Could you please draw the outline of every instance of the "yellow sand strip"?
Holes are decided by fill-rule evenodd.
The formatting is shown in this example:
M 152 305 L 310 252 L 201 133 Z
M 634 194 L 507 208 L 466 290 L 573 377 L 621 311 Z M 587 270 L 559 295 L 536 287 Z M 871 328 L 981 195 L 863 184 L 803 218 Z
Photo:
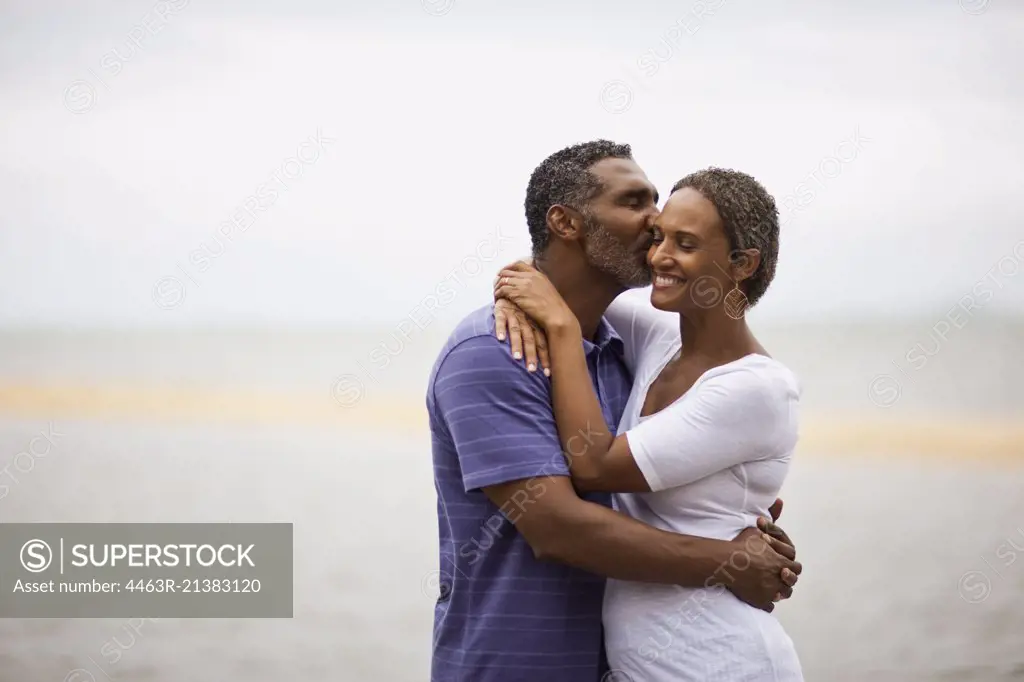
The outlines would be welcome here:
M 211 389 L 206 387 L 141 386 L 74 386 L 8 385 L 0 384 L 0 414 L 38 418 L 91 418 L 210 423 L 237 422 L 280 424 L 337 424 L 420 431 L 427 427 L 424 403 L 415 404 L 406 396 L 390 401 L 361 401 L 351 406 L 345 406 L 335 400 L 326 385 L 322 395 Z
M 428 427 L 424 404 L 421 396 L 399 395 L 371 399 L 367 397 L 350 406 L 341 405 L 326 386 L 322 395 L 211 389 L 205 387 L 135 386 L 0 385 L 0 416 L 48 419 L 102 419 L 163 422 L 301 424 L 379 429 L 422 435 Z M 901 418 L 890 415 L 804 414 L 799 451 L 819 455 L 840 455 L 852 453 L 882 457 L 914 455 L 977 461 L 996 461 L 1024 466 L 1024 416 L 997 419 L 949 418 L 940 414 L 931 419 Z
M 803 417 L 798 452 L 841 455 L 852 453 L 883 458 L 895 456 L 921 456 L 930 459 L 951 459 L 973 461 L 997 461 L 1007 464 L 1024 466 L 1024 416 L 1014 418 L 990 419 L 963 417 L 954 419 L 940 414 L 931 419 L 911 418 L 867 418 L 862 415 L 820 415 L 808 414 Z

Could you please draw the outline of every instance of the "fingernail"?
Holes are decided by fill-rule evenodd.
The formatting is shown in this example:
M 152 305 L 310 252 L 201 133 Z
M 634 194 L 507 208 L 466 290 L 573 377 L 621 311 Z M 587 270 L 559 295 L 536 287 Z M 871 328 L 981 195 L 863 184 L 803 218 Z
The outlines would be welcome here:
M 528 365 L 528 371 L 532 372 L 535 371 L 536 367 L 535 364 L 531 363 L 529 364 Z
M 505 335 L 503 333 L 499 333 L 497 337 L 499 340 L 503 340 L 505 339 Z
M 516 360 L 521 359 L 522 356 L 520 352 L 516 352 L 512 354 Z
M 787 569 L 783 569 L 782 574 L 783 578 L 788 578 L 792 576 L 791 570 Z
M 550 369 L 546 368 L 544 368 L 543 372 L 545 376 L 549 376 L 549 378 L 551 374 Z
M 770 542 L 771 540 L 771 536 L 765 533 L 762 534 L 763 539 L 767 542 Z

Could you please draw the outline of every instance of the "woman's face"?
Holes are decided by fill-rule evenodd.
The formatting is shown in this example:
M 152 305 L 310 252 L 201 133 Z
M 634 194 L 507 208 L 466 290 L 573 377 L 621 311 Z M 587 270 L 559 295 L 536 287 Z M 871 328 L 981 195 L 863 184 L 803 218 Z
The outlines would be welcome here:
M 725 296 L 734 286 L 730 258 L 730 246 L 720 217 L 714 205 L 695 189 L 686 187 L 673 193 L 654 222 L 652 241 L 647 254 L 647 261 L 653 272 L 652 305 L 658 309 L 680 312 L 705 310 L 721 304 Z

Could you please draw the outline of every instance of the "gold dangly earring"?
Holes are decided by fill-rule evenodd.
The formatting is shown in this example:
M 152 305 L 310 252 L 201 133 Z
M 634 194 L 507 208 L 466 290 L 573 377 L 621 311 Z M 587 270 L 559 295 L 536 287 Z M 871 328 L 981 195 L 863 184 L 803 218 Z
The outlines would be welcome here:
M 745 311 L 749 304 L 749 300 L 745 294 L 739 287 L 737 282 L 734 282 L 734 286 L 726 295 L 724 299 L 723 304 L 726 314 L 733 319 L 738 320 L 744 316 Z

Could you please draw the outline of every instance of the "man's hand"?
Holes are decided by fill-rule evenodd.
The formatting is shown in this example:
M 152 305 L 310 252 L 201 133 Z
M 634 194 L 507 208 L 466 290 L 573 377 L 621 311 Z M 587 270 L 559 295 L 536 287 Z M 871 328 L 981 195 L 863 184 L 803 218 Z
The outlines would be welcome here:
M 740 545 L 729 567 L 720 572 L 728 572 L 732 567 L 737 579 L 726 585 L 740 600 L 771 613 L 775 602 L 791 597 L 802 567 L 796 560 L 796 553 L 794 544 L 785 531 L 774 523 L 780 518 L 783 508 L 783 500 L 779 497 L 769 508 L 771 520 L 760 516 L 757 521 L 757 529 L 747 528 L 733 542 Z M 779 589 L 769 596 L 773 585 L 779 585 Z M 749 558 L 749 565 L 743 572 L 736 569 L 747 564 Z M 783 560 L 787 560 L 793 565 L 786 565 Z
M 795 545 L 784 530 L 775 524 L 780 517 L 783 509 L 783 499 L 777 498 L 775 502 L 769 508 L 769 512 L 772 517 L 770 521 L 763 517 L 759 517 L 757 523 L 758 529 L 775 539 L 780 541 L 792 549 L 792 556 L 786 554 L 791 558 L 795 558 Z
M 660 530 L 599 504 L 580 499 L 567 475 L 543 476 L 484 487 L 483 492 L 523 537 L 540 561 L 555 561 L 618 580 L 702 588 L 722 584 L 749 603 L 771 610 L 773 595 L 787 588 L 780 579 L 783 567 L 799 571 L 799 566 L 771 550 L 760 532 L 752 527 L 734 541 L 721 541 Z M 767 586 L 758 585 L 762 578 Z
M 801 564 L 795 561 L 795 550 L 789 545 L 754 528 L 747 528 L 732 541 L 736 546 L 728 562 L 715 573 L 715 577 L 739 599 L 757 608 L 770 612 L 774 610 L 774 602 L 792 596 L 792 588 L 802 570 Z

